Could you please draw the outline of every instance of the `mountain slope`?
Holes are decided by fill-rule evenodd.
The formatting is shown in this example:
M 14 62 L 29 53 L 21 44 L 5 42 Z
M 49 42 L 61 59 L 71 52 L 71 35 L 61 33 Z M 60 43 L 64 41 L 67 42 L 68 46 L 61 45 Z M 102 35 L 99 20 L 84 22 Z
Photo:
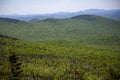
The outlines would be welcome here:
M 21 21 L 19 20 L 18 20 L 7 18 L 0 18 L 0 21 L 11 23 L 17 23 Z
M 66 19 L 57 19 L 51 18 L 44 20 L 36 21 L 32 23 L 24 23 L 26 22 L 16 23 L 12 24 L 8 22 L 5 23 L 7 24 L 4 24 L 0 22 L 0 33 L 6 35 L 14 37 L 21 39 L 28 40 L 42 41 L 49 40 L 61 40 L 74 41 L 78 41 L 82 43 L 86 43 L 101 44 L 112 44 L 110 43 L 116 44 L 114 45 L 120 44 L 120 22 L 116 21 L 106 18 L 98 16 L 90 15 L 81 15 Z
M 91 21 L 95 21 L 101 19 L 103 17 L 92 15 L 79 15 L 71 18 L 74 19 L 79 19 L 77 20 L 81 19 Z

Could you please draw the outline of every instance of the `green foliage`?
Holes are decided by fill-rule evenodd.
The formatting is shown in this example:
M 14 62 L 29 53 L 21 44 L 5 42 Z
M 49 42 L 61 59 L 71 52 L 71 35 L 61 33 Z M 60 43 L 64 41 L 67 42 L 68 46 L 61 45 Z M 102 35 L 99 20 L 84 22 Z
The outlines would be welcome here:
M 15 40 L 9 37 L 8 39 L 6 36 L 0 38 L 1 45 L 0 54 L 1 59 L 0 61 L 1 65 L 0 69 L 2 76 L 1 74 L 1 79 L 5 79 L 8 80 L 9 78 L 9 71 L 10 69 L 8 61 L 9 56 L 12 56 L 12 53 L 11 55 L 7 54 L 10 53 L 10 49 L 14 49 L 14 53 L 19 53 L 14 55 L 17 57 L 17 56 L 21 56 L 22 60 L 22 64 L 21 67 L 23 70 L 23 74 L 26 80 L 32 79 L 37 80 L 37 79 L 48 80 L 48 79 L 55 80 L 60 80 L 58 79 L 67 80 L 72 80 L 77 78 L 89 80 L 105 80 L 109 78 L 109 70 L 105 68 L 109 68 L 109 66 L 114 66 L 112 67 L 113 71 L 114 69 L 116 70 L 114 75 L 118 75 L 120 71 L 119 66 L 120 68 L 120 63 L 119 59 L 120 55 L 120 49 L 119 51 L 120 46 L 116 46 L 112 45 L 109 46 L 105 45 L 93 45 L 83 44 L 76 42 L 66 41 L 60 40 L 62 41 L 45 41 L 33 42 L 29 41 Z M 12 46 L 13 44 L 14 42 L 14 47 Z M 108 74 L 108 76 L 105 75 Z M 4 60 L 3 58 L 4 56 Z
M 0 35 L 0 79 L 4 80 L 8 80 L 9 78 L 10 68 L 11 70 L 11 76 L 14 77 L 18 76 L 18 77 L 22 74 L 16 74 L 22 71 L 20 70 L 23 69 L 23 74 L 25 79 L 28 80 L 40 80 L 38 79 L 45 80 L 107 80 L 105 79 L 110 80 L 114 79 L 119 80 L 120 64 L 120 31 L 120 23 L 116 21 L 108 19 L 102 17 L 92 16 L 85 17 L 83 16 L 82 18 L 66 19 L 48 19 L 41 21 L 36 21 L 32 23 L 22 22 L 12 23 L 8 21 L 7 22 L 2 20 L 0 22 L 0 33 L 5 35 L 9 35 L 7 36 Z M 18 53 L 9 55 L 10 51 L 10 49 L 14 49 L 14 53 Z M 22 60 L 22 66 L 20 62 L 19 64 L 18 56 L 21 56 Z M 11 68 L 9 65 L 9 60 L 11 64 Z M 108 66 L 112 66 L 111 70 Z M 12 39 L 12 37 L 16 37 L 17 39 L 13 38 Z M 24 39 L 22 40 L 18 40 L 18 39 Z M 14 42 L 14 47 L 12 46 L 13 44 Z M 90 20 L 87 19 L 90 18 Z
M 14 51 L 14 47 L 13 44 L 14 46 L 14 41 L 18 40 L 17 39 L 6 36 L 0 35 L 0 65 L 1 63 L 0 68 L 0 79 L 3 80 L 21 80 L 22 78 L 20 77 L 22 77 L 21 73 L 22 73 L 21 67 L 21 63 L 18 56 L 12 51 Z
M 3 46 L 0 45 L 0 80 L 8 80 L 9 78 L 9 69 L 7 63 L 8 65 L 5 52 L 3 49 Z
M 105 79 L 108 80 L 120 80 L 120 72 L 119 72 L 114 69 L 110 67 L 107 72 L 107 75 Z

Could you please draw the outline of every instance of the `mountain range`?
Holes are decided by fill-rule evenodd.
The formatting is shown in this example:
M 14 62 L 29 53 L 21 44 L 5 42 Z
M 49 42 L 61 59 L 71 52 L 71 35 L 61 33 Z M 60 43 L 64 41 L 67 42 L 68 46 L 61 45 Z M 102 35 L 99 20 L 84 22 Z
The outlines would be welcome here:
M 38 19 L 39 20 L 43 20 L 49 18 L 57 18 L 61 19 L 73 17 L 74 16 L 87 14 L 90 15 L 90 14 L 93 15 L 101 16 L 109 18 L 116 20 L 120 20 L 120 9 L 106 10 L 101 10 L 103 9 L 99 10 L 101 9 L 91 9 L 87 10 L 74 12 L 61 12 L 50 14 L 35 14 L 21 15 L 17 14 L 9 15 L 2 15 L 1 13 L 0 17 L 5 18 L 9 18 L 16 19 L 24 21 L 37 20 Z
M 11 80 L 15 79 L 34 80 L 79 80 L 120 80 L 120 24 L 120 11 L 118 10 L 85 10 L 87 11 L 73 12 L 62 12 L 53 14 L 37 15 L 1 15 L 0 20 L 0 80 L 9 80 L 11 77 Z M 13 77 L 14 73 L 16 75 Z M 8 75 L 11 74 L 10 76 Z

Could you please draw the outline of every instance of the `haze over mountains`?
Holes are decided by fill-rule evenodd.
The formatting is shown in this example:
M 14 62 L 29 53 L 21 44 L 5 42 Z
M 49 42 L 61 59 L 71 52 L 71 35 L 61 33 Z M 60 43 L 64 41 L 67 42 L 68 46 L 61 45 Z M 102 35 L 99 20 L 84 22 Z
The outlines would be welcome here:
M 68 18 L 79 15 L 89 14 L 94 15 L 101 16 L 109 18 L 116 20 L 120 20 L 120 9 L 106 10 L 104 10 L 100 9 L 102 10 L 98 9 L 89 9 L 89 10 L 74 12 L 61 12 L 50 14 L 35 14 L 21 15 L 19 14 L 7 15 L 2 14 L 4 15 L 1 14 L 0 17 L 6 18 L 10 18 L 15 19 L 26 21 L 35 20 L 33 19 L 37 20 L 37 19 L 41 20 L 49 18 L 63 18 L 61 19 L 66 18 Z

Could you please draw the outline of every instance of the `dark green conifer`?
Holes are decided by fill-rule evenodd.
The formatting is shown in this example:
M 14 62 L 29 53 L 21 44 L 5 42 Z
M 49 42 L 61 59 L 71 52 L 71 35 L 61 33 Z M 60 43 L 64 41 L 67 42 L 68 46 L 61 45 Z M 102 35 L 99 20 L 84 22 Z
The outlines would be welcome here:
M 21 80 L 22 74 L 21 63 L 18 56 L 14 53 L 13 54 L 9 56 L 10 68 L 10 80 Z

